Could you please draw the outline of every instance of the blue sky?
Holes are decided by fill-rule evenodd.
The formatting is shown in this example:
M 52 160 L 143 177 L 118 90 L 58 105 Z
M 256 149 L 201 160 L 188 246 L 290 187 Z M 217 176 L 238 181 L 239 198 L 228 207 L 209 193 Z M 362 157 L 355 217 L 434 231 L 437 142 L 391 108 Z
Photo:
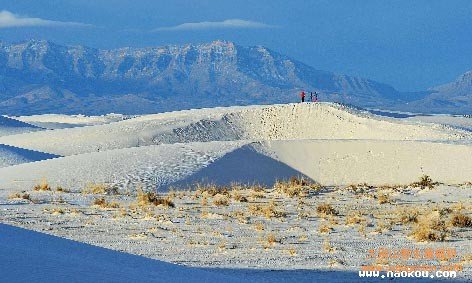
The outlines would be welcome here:
M 195 42 L 205 42 L 217 39 L 231 40 L 241 45 L 263 45 L 311 65 L 319 69 L 366 77 L 388 83 L 401 90 L 419 90 L 450 81 L 467 70 L 472 70 L 472 1 L 464 0 L 399 0 L 395 1 L 379 0 L 328 0 L 324 1 L 274 0 L 200 0 L 196 1 L 174 0 L 167 1 L 161 0 L 0 0 L 0 39 L 9 43 L 32 38 L 48 39 L 63 44 L 80 44 L 101 48 L 111 48 L 127 46 L 146 46 Z

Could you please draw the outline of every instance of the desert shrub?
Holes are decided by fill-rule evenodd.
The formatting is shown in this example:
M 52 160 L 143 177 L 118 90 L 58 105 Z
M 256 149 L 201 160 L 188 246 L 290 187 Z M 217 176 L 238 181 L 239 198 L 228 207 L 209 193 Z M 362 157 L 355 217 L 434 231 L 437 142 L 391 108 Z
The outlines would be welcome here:
M 277 210 L 277 206 L 274 201 L 271 201 L 267 204 L 252 204 L 248 206 L 249 212 L 253 215 L 259 216 L 263 216 L 270 219 L 271 218 L 278 218 L 285 217 L 286 213 L 278 209 Z
M 448 230 L 444 220 L 441 217 L 439 213 L 437 211 L 418 217 L 418 222 L 414 226 L 411 236 L 416 240 L 420 242 L 429 241 L 444 241 L 448 235 Z
M 199 184 L 197 184 L 197 189 L 195 193 L 195 196 L 199 197 L 200 196 L 208 196 L 212 197 L 218 194 L 224 195 L 228 197 L 230 197 L 230 188 L 224 186 L 222 187 L 212 184 L 205 185 Z
M 33 188 L 34 191 L 51 191 L 51 187 L 49 185 L 46 180 L 43 179 L 40 184 L 35 185 Z
M 221 194 L 217 193 L 219 194 L 214 195 L 213 200 L 213 204 L 217 206 L 227 206 L 229 204 L 229 200 L 228 196 Z
M 271 245 L 275 244 L 276 243 L 280 242 L 275 235 L 276 234 L 270 233 L 268 234 L 266 239 L 268 244 Z
M 293 248 L 289 248 L 287 251 L 287 253 L 291 256 L 296 256 L 297 254 L 296 250 L 294 249 L 296 248 L 291 247 Z
M 330 225 L 326 224 L 322 224 L 322 226 L 321 224 L 318 230 L 318 232 L 323 234 L 328 233 L 329 233 L 334 230 L 333 229 Z
M 87 194 L 102 194 L 113 195 L 118 194 L 118 191 L 116 187 L 108 185 L 108 184 L 93 183 L 89 183 L 82 191 L 82 193 Z
M 160 205 L 168 207 L 175 207 L 175 205 L 171 199 L 169 198 L 163 198 L 159 197 L 157 193 L 151 192 L 143 192 L 142 190 L 138 190 L 137 195 L 137 204 L 140 206 L 154 205 L 156 206 Z
M 327 216 L 330 215 L 338 215 L 338 211 L 331 206 L 330 204 L 322 203 L 318 205 L 316 209 L 317 213 L 323 215 Z
M 305 186 L 309 185 L 309 183 L 305 178 L 298 176 L 292 176 L 289 181 L 290 185 L 295 186 Z
M 336 250 L 331 244 L 327 238 L 326 238 L 323 243 L 323 250 L 326 252 L 331 253 L 335 251 Z
M 289 197 L 304 197 L 308 195 L 312 191 L 317 191 L 320 187 L 319 185 L 311 182 L 303 178 L 297 177 L 291 177 L 289 181 L 277 181 L 274 185 L 274 190 L 280 194 L 283 194 Z
M 102 208 L 118 208 L 120 207 L 119 203 L 115 202 L 116 201 L 108 202 L 105 198 L 101 197 L 103 198 L 98 198 L 94 199 L 93 204 L 94 205 L 98 206 Z
M 45 212 L 55 215 L 60 215 L 65 214 L 66 211 L 63 208 L 59 207 L 56 207 L 52 208 L 45 208 L 44 211 Z
M 62 192 L 66 193 L 70 192 L 70 191 L 60 186 L 56 187 L 56 192 Z
M 251 190 L 250 194 L 250 198 L 255 199 L 260 199 L 265 197 L 265 191 L 257 190 Z
M 9 199 L 22 199 L 26 200 L 31 201 L 31 198 L 29 194 L 25 192 L 21 192 L 23 193 L 13 193 L 8 196 Z
M 248 199 L 244 196 L 241 194 L 240 190 L 233 190 L 231 194 L 232 198 L 236 201 L 241 202 L 248 202 Z
M 363 194 L 367 193 L 375 187 L 372 186 L 367 184 L 367 183 L 364 183 L 360 184 L 352 184 L 347 186 L 346 189 L 351 191 L 355 194 L 360 195 L 358 194 Z
M 365 217 L 363 216 L 361 212 L 357 211 L 355 211 L 348 213 L 348 215 L 346 217 L 346 225 L 360 224 L 366 221 Z
M 451 218 L 451 225 L 455 227 L 468 228 L 472 227 L 472 221 L 471 217 L 461 213 L 455 213 Z
M 430 176 L 426 175 L 422 175 L 424 176 L 421 176 L 419 181 L 411 184 L 412 187 L 418 187 L 422 189 L 428 188 L 431 189 L 435 187 L 435 186 L 439 184 L 438 182 L 433 182 Z
M 379 193 L 381 194 L 378 194 L 376 198 L 377 198 L 379 204 L 385 204 L 390 203 L 392 202 L 390 198 L 387 194 L 383 193 Z
M 399 212 L 399 222 L 404 223 L 402 224 L 413 223 L 417 223 L 418 221 L 419 211 L 416 209 L 404 209 Z
M 254 229 L 257 231 L 263 231 L 265 229 L 263 223 L 259 222 L 257 222 L 256 224 L 255 222 Z

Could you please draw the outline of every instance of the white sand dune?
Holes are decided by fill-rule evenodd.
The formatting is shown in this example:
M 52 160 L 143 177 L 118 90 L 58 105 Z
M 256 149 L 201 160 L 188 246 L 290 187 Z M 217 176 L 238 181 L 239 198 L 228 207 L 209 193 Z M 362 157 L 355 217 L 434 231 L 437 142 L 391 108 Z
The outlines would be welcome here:
M 271 153 L 267 154 L 322 184 L 333 185 L 357 184 L 366 182 L 370 184 L 380 185 L 387 184 L 407 184 L 418 180 L 419 176 L 426 174 L 438 181 L 450 184 L 461 183 L 472 180 L 472 144 L 458 144 L 416 141 L 349 140 L 299 140 L 297 141 L 267 141 L 265 148 Z
M 471 131 L 472 131 L 472 118 L 463 117 L 463 116 L 441 115 L 431 115 L 429 116 L 415 116 L 407 119 L 407 120 L 412 121 L 418 121 L 432 123 L 441 124 L 450 126 Z
M 201 169 L 227 153 L 248 142 L 240 141 L 234 142 L 220 142 L 196 143 L 149 146 L 114 150 L 77 155 L 8 167 L 0 169 L 0 188 L 13 188 L 17 189 L 28 188 L 46 178 L 51 185 L 59 185 L 74 189 L 80 189 L 90 183 L 103 183 L 116 184 L 119 188 L 134 189 L 138 186 L 149 188 L 163 187 L 168 184 L 179 181 Z
M 0 116 L 0 137 L 8 135 L 12 135 L 25 133 L 43 130 L 41 127 L 37 127 L 37 126 L 4 116 Z
M 127 120 L 105 124 L 76 128 L 52 130 L 0 137 L 0 143 L 46 153 L 61 155 L 65 157 L 31 163 L 20 164 L 31 160 L 4 155 L 4 164 L 19 164 L 0 169 L 0 188 L 19 188 L 31 185 L 46 177 L 51 184 L 79 189 L 89 182 L 114 184 L 124 189 L 133 189 L 138 186 L 150 188 L 184 187 L 195 182 L 204 181 L 219 183 L 239 182 L 272 184 L 276 180 L 300 174 L 326 185 L 334 185 L 367 182 L 372 184 L 407 183 L 414 181 L 422 174 L 427 174 L 437 181 L 458 183 L 472 180 L 472 167 L 468 166 L 472 161 L 472 133 L 443 125 L 386 118 L 328 103 L 307 103 L 267 106 L 235 107 L 181 111 L 142 116 Z
M 58 129 L 78 127 L 86 126 L 101 125 L 124 120 L 134 117 L 120 114 L 109 114 L 98 116 L 73 115 L 55 114 L 41 114 L 43 115 L 19 116 L 11 117 L 11 118 L 39 127 L 47 129 Z
M 387 184 L 406 184 L 417 180 L 419 176 L 426 174 L 438 181 L 455 184 L 472 180 L 472 145 L 463 145 L 432 142 L 407 141 L 341 140 L 289 140 L 283 141 L 252 142 L 244 141 L 213 142 L 178 144 L 149 146 L 77 155 L 8 167 L 0 170 L 0 188 L 14 188 L 31 187 L 45 177 L 52 185 L 59 185 L 79 190 L 89 183 L 107 183 L 112 184 L 123 190 L 133 190 L 139 187 L 151 189 L 166 189 L 170 187 L 184 188 L 196 183 L 229 184 L 233 182 L 244 183 L 257 183 L 270 185 L 279 179 L 286 179 L 295 175 L 303 175 L 325 185 L 341 185 L 361 183 L 365 182 L 378 185 Z
M 233 107 L 181 111 L 143 116 L 109 124 L 0 137 L 0 143 L 64 156 L 78 154 L 124 148 L 167 143 L 176 143 L 237 140 L 283 140 L 306 139 L 366 139 L 389 140 L 456 140 L 472 137 L 472 133 L 458 130 L 439 125 L 401 121 L 397 119 L 381 118 L 328 103 L 308 103 L 265 106 Z
M 19 148 L 16 147 L 0 144 L 0 168 L 19 164 L 37 161 L 60 157 L 57 155 L 50 154 Z
M 187 198 L 175 198 L 177 209 L 169 209 L 162 220 L 156 215 L 153 221 L 129 215 L 118 220 L 113 216 L 117 211 L 100 209 L 91 205 L 92 198 L 84 194 L 51 192 L 31 192 L 31 187 L 45 178 L 50 185 L 78 191 L 90 183 L 107 183 L 123 191 L 133 191 L 139 188 L 165 190 L 172 187 L 185 189 L 196 182 L 227 184 L 235 182 L 272 184 L 278 179 L 286 179 L 294 175 L 303 175 L 324 185 L 343 185 L 365 183 L 374 185 L 411 183 L 424 174 L 431 176 L 432 180 L 447 183 L 431 191 L 415 189 L 398 192 L 388 189 L 396 204 L 422 205 L 430 200 L 446 204 L 470 197 L 465 186 L 449 186 L 472 181 L 472 132 L 455 122 L 381 117 L 335 104 L 325 103 L 295 104 L 202 109 L 147 115 L 119 121 L 90 120 L 85 124 L 77 117 L 71 117 L 69 123 L 75 127 L 59 129 L 70 118 L 46 116 L 30 118 L 35 123 L 51 123 L 52 130 L 29 131 L 36 128 L 28 126 L 25 133 L 0 136 L 0 168 L 0 196 L 4 221 L 39 231 L 46 231 L 76 240 L 137 254 L 189 264 L 212 266 L 216 261 L 225 266 L 260 267 L 281 269 L 302 267 L 312 269 L 327 265 L 331 255 L 336 254 L 347 264 L 345 278 L 340 278 L 341 272 L 325 276 L 327 280 L 345 282 L 357 278 L 354 267 L 364 264 L 364 254 L 369 248 L 390 245 L 405 247 L 409 241 L 398 237 L 397 229 L 368 238 L 345 226 L 325 236 L 317 235 L 316 217 L 300 217 L 300 199 L 288 198 L 281 200 L 289 218 L 272 222 L 266 231 L 281 233 L 282 245 L 265 250 L 256 238 L 254 228 L 234 218 L 225 222 L 213 217 L 225 217 L 237 211 L 211 205 L 220 214 L 212 213 L 203 218 L 203 205 L 191 195 Z M 321 201 L 336 200 L 343 216 L 367 203 L 378 206 L 370 197 L 357 198 L 356 193 L 342 187 L 330 193 L 331 188 L 306 200 L 302 205 L 310 210 Z M 251 271 L 246 277 L 244 270 L 227 270 L 225 274 L 258 282 L 297 281 L 322 281 L 325 275 L 303 271 L 260 272 Z M 166 272 L 178 272 L 182 281 L 199 274 L 180 267 L 157 263 L 158 268 Z M 214 245 L 189 245 L 216 236 L 208 233 L 230 222 L 239 225 L 225 227 L 217 237 Z M 44 203 L 7 198 L 11 193 L 25 190 Z M 59 254 L 59 262 L 65 262 L 67 270 L 75 271 L 74 258 L 66 257 L 62 248 L 52 251 Z M 296 241 L 297 257 L 285 255 L 291 240 L 301 239 L 305 233 L 311 235 L 307 242 Z M 322 237 L 329 238 L 342 252 L 323 252 Z M 58 207 L 70 206 L 70 213 L 45 213 L 53 203 Z M 46 258 L 43 250 L 33 250 L 33 261 Z M 232 203 L 238 210 L 251 209 L 243 203 Z M 221 241 L 225 242 L 223 251 L 215 252 Z M 122 194 L 123 201 L 135 199 L 127 194 Z M 79 262 L 78 268 L 88 268 L 89 264 Z M 46 262 L 47 267 L 57 265 L 55 260 Z M 59 276 L 66 280 L 68 273 L 60 271 Z M 93 258 L 92 263 L 103 264 L 103 260 Z M 7 257 L 14 253 L 7 244 Z M 22 254 L 13 258 L 17 263 L 23 258 Z M 72 216 L 72 209 L 84 209 Z M 130 274 L 138 274 L 142 268 L 136 268 Z M 252 241 L 256 248 L 245 246 Z M 55 154 L 63 157 L 48 159 L 54 156 L 47 154 Z M 184 218 L 182 210 L 190 212 Z M 202 236 L 201 229 L 208 230 Z

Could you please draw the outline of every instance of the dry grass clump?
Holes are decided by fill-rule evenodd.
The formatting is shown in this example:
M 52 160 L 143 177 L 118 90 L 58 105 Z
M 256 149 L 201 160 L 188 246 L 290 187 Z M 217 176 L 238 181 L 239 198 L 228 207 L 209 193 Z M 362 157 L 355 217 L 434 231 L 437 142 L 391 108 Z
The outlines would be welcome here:
M 416 240 L 420 242 L 429 241 L 444 241 L 448 235 L 448 229 L 446 225 L 439 212 L 440 211 L 434 211 L 430 213 L 419 217 L 418 218 L 417 222 L 414 226 L 411 236 Z
M 296 249 L 292 247 L 293 248 L 289 248 L 288 250 L 285 251 L 291 256 L 296 256 L 297 254 L 297 253 Z
M 328 253 L 332 253 L 336 251 L 336 250 L 331 244 L 327 238 L 326 238 L 323 243 L 323 250 Z
M 280 210 L 278 210 L 276 203 L 272 200 L 267 204 L 252 204 L 248 206 L 249 212 L 253 215 L 260 216 L 264 216 L 267 218 L 278 218 L 285 217 L 286 213 Z
M 319 226 L 318 232 L 322 234 L 329 233 L 334 230 L 333 229 L 329 224 L 323 224 Z
M 89 183 L 82 191 L 82 193 L 87 194 L 101 194 L 114 195 L 118 194 L 117 188 L 113 186 L 107 185 L 109 184 L 105 184 Z
M 451 225 L 455 227 L 466 228 L 471 228 L 472 226 L 472 218 L 462 213 L 455 213 L 451 218 Z
M 278 181 L 274 184 L 274 188 L 277 193 L 283 194 L 289 197 L 305 197 L 309 195 L 310 191 L 315 191 L 321 188 L 318 184 L 315 184 L 306 179 L 301 177 L 292 176 L 289 181 Z
M 418 221 L 418 217 L 420 213 L 418 209 L 404 209 L 399 212 L 399 222 L 404 224 L 413 223 L 417 223 Z
M 257 231 L 263 231 L 265 228 L 263 224 L 264 223 L 258 222 L 256 224 L 255 222 L 254 229 Z
M 22 193 L 13 193 L 8 196 L 8 199 L 21 199 L 31 201 L 31 198 L 29 194 L 25 192 L 20 192 Z
M 217 206 L 228 206 L 229 204 L 229 199 L 227 195 L 225 195 L 217 193 L 213 198 L 213 204 Z
M 46 181 L 47 180 L 42 180 L 40 184 L 35 185 L 33 188 L 34 191 L 51 191 L 51 187 L 49 185 Z
M 56 187 L 56 192 L 68 193 L 70 192 L 69 190 L 64 188 L 60 186 Z
M 248 202 L 248 199 L 244 196 L 242 194 L 240 190 L 239 189 L 235 189 L 231 192 L 231 196 L 235 201 L 240 202 Z
M 424 188 L 433 189 L 436 185 L 440 184 L 437 182 L 433 182 L 430 176 L 426 175 L 422 175 L 424 176 L 421 176 L 419 181 L 417 182 L 412 183 L 411 186 L 417 188 L 426 189 Z
M 250 223 L 249 222 L 249 217 L 247 217 L 243 211 L 234 211 L 231 216 L 236 219 L 237 219 L 239 223 L 244 224 Z
M 276 234 L 271 233 L 270 232 L 267 236 L 266 240 L 269 245 L 273 245 L 277 243 L 280 243 L 280 240 L 274 235 Z
M 154 205 L 156 206 L 160 205 L 168 207 L 175 207 L 175 205 L 171 199 L 169 198 L 163 198 L 159 197 L 157 193 L 151 192 L 143 192 L 142 190 L 138 190 L 137 195 L 137 203 L 138 205 L 144 207 L 142 206 Z
M 116 201 L 108 202 L 105 198 L 101 197 L 103 198 L 98 198 L 94 199 L 93 204 L 93 205 L 98 206 L 101 208 L 107 209 L 110 208 L 118 208 L 121 206 Z
M 316 209 L 316 212 L 321 215 L 327 216 L 334 215 L 332 216 L 338 215 L 338 211 L 335 209 L 329 204 L 325 203 L 322 203 L 318 205 Z
M 379 193 L 376 197 L 378 201 L 379 204 L 383 204 L 392 203 L 392 201 L 388 195 L 384 193 Z
M 346 189 L 351 191 L 355 194 L 365 194 L 367 193 L 375 187 L 372 186 L 367 184 L 367 183 L 364 183 L 360 184 L 352 184 L 346 187 Z
M 66 213 L 66 212 L 63 208 L 59 207 L 56 207 L 52 208 L 46 208 L 42 211 L 49 213 L 53 215 L 62 215 Z
M 366 222 L 366 219 L 360 211 L 353 211 L 349 213 L 348 214 L 346 217 L 346 225 L 350 225 L 359 224 Z
M 195 195 L 196 197 L 203 196 L 203 197 L 207 196 L 212 197 L 218 194 L 223 195 L 230 197 L 230 188 L 226 187 L 222 187 L 212 184 L 205 185 L 199 184 L 197 184 L 197 190 L 195 191 Z

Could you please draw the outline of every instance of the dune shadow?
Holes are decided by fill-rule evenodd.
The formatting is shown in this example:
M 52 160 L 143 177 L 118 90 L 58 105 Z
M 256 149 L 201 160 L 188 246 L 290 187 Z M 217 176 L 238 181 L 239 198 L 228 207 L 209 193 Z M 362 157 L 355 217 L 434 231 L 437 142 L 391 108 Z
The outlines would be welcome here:
M 190 176 L 174 183 L 169 184 L 168 187 L 187 187 L 199 183 L 204 184 L 227 185 L 232 183 L 247 184 L 257 184 L 271 186 L 278 180 L 287 180 L 293 176 L 303 177 L 312 180 L 302 173 L 283 163 L 258 152 L 252 145 L 246 145 L 229 153 Z

